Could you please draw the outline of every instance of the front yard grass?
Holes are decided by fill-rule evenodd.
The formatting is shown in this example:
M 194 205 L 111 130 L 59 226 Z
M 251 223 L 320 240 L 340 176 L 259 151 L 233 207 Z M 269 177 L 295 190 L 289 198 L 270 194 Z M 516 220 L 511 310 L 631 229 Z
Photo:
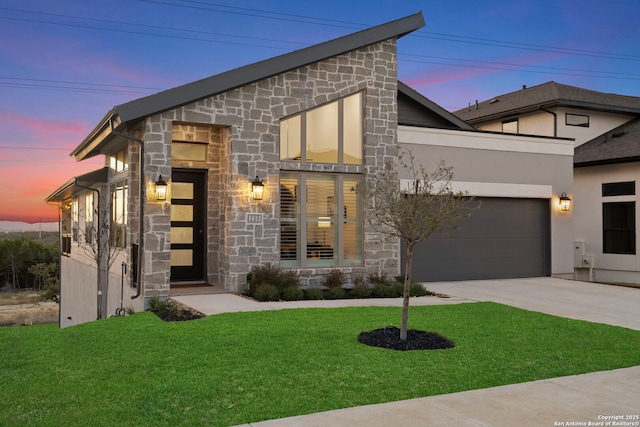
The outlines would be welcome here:
M 445 350 L 399 352 L 366 346 L 357 342 L 358 333 L 400 323 L 400 309 L 380 307 L 328 309 L 307 309 L 223 314 L 188 322 L 165 323 L 150 312 L 95 322 L 61 330 L 52 325 L 0 329 L 0 426 L 80 426 L 226 426 L 342 408 L 633 366 L 640 364 L 640 331 L 561 318 L 487 302 L 441 306 L 411 307 L 410 328 L 437 332 L 454 341 L 456 347 Z

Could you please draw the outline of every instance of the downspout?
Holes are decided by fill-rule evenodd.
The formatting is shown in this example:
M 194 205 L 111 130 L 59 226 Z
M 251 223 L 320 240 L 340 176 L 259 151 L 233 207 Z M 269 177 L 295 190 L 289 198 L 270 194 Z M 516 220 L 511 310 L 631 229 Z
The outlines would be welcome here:
M 59 274 L 58 281 L 60 285 L 60 290 L 61 292 L 62 276 L 62 222 L 61 224 L 62 216 L 62 210 L 63 206 L 62 202 L 55 203 L 56 208 L 57 206 L 59 239 L 58 250 Z M 58 328 L 61 324 L 62 306 L 61 308 L 62 301 L 59 297 L 58 322 Z M 47 201 L 46 204 L 51 206 L 55 205 Z
M 144 227 L 144 197 L 146 197 L 144 174 L 144 142 L 142 139 L 134 137 L 125 133 L 116 131 L 113 128 L 113 123 L 111 123 L 112 129 L 112 134 L 139 143 L 139 202 L 140 206 L 139 217 L 139 240 L 137 258 L 137 268 L 136 275 L 137 279 L 136 294 L 130 297 L 132 300 L 140 297 L 142 285 L 142 263 Z
M 98 276 L 98 290 L 100 293 L 101 273 L 101 265 L 103 264 L 101 246 L 100 241 L 101 233 L 97 232 L 96 235 L 97 266 Z M 101 209 L 100 202 L 101 198 L 99 190 L 93 188 L 80 185 L 76 178 L 74 185 L 84 189 L 90 190 L 96 193 L 97 197 L 97 212 L 96 214 L 97 220 L 98 231 L 102 225 L 100 215 Z M 109 272 L 107 267 L 106 272 L 106 282 L 104 285 L 104 296 L 101 292 L 98 301 L 98 305 L 97 309 L 98 319 L 102 319 L 102 300 L 107 298 L 108 282 Z M 105 304 L 105 316 L 108 309 L 108 300 Z
M 553 137 L 557 137 L 557 114 L 542 107 L 542 106 L 538 106 L 539 110 L 550 114 L 553 115 L 553 125 L 554 123 Z

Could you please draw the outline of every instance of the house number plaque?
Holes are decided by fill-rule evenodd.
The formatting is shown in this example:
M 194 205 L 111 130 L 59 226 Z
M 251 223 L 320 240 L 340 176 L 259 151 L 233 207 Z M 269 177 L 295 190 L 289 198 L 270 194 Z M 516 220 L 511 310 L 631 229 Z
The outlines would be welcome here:
M 263 215 L 261 214 L 247 214 L 247 222 L 250 223 L 262 223 L 263 221 Z

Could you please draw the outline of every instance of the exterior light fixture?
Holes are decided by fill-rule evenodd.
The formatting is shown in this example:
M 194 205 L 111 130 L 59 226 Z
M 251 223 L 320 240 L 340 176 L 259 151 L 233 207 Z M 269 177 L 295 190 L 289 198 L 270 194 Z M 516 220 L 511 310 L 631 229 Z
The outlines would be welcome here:
M 260 179 L 257 175 L 255 179 L 252 183 L 252 191 L 253 199 L 257 201 L 259 201 L 263 199 L 264 187 L 264 185 Z
M 571 200 L 567 195 L 567 194 L 563 192 L 559 200 L 559 204 L 561 211 L 570 211 L 571 205 Z
M 159 177 L 155 184 L 156 199 L 159 201 L 163 201 L 166 200 L 167 192 L 167 183 L 163 180 L 161 175 L 159 175 Z

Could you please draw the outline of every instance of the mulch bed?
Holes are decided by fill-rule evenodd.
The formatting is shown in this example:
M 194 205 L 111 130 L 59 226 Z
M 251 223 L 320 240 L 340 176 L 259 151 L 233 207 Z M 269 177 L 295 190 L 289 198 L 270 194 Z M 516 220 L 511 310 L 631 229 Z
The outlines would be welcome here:
M 445 349 L 454 347 L 454 343 L 446 338 L 436 333 L 411 329 L 407 331 L 407 340 L 400 340 L 400 329 L 390 325 L 389 327 L 378 329 L 368 332 L 361 332 L 357 338 L 360 343 L 371 346 L 401 351 L 414 350 L 434 350 Z
M 204 314 L 192 308 L 171 299 L 166 301 L 166 309 L 159 311 L 150 310 L 163 320 L 168 322 L 196 320 L 205 317 Z

